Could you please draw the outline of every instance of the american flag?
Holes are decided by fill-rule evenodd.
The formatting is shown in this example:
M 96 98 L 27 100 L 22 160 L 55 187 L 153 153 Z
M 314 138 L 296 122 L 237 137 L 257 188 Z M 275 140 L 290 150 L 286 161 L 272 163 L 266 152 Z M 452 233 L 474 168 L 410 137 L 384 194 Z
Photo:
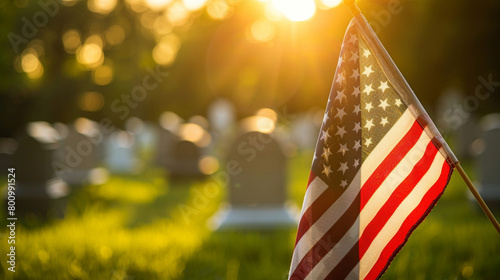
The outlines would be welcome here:
M 333 83 L 316 148 L 302 210 L 288 279 L 374 279 L 379 278 L 410 235 L 437 202 L 448 182 L 456 159 L 423 109 L 401 74 L 384 49 L 362 15 L 358 15 L 351 21 L 344 38 Z

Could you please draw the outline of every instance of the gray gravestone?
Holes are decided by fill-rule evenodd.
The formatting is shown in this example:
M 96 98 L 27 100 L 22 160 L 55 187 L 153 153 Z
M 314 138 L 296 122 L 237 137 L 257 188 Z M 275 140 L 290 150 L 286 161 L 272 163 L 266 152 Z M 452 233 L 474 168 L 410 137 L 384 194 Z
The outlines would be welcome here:
M 159 160 L 161 164 L 168 172 L 172 178 L 200 177 L 206 175 L 199 167 L 201 158 L 206 155 L 208 148 L 211 143 L 211 136 L 201 125 L 194 123 L 187 123 L 181 124 L 177 123 L 176 127 L 162 125 L 163 129 L 160 134 L 161 140 L 160 144 L 161 152 Z
M 60 162 L 66 165 L 71 165 L 71 170 L 61 174 L 62 179 L 70 185 L 76 187 L 84 186 L 88 184 L 103 183 L 107 180 L 107 176 L 97 176 L 104 173 L 103 169 L 98 167 L 101 161 L 102 155 L 102 135 L 99 131 L 98 124 L 90 120 L 86 119 L 80 118 L 71 126 L 66 128 L 66 137 L 62 140 L 60 145 L 56 154 L 56 159 Z M 59 123 L 56 129 L 59 131 L 64 131 L 63 126 Z M 67 160 L 74 159 L 71 163 Z
M 173 157 L 174 146 L 178 139 L 177 135 L 168 130 L 161 128 L 158 128 L 157 155 L 156 160 L 157 164 L 167 170 L 169 170 L 173 164 L 175 164 Z
M 52 215 L 59 217 L 63 217 L 66 206 L 69 189 L 65 182 L 55 178 L 55 174 L 52 168 L 53 154 L 57 146 L 57 138 L 56 131 L 51 129 L 44 123 L 32 123 L 28 125 L 28 134 L 21 137 L 18 143 L 17 149 L 13 156 L 13 164 L 16 174 L 16 214 L 21 215 L 31 213 L 41 217 L 45 217 Z
M 170 170 L 171 166 L 175 164 L 173 157 L 174 146 L 178 139 L 177 132 L 183 120 L 173 112 L 167 112 L 162 113 L 159 119 L 159 126 L 157 129 L 157 149 L 156 164 L 162 167 L 166 170 Z
M 14 139 L 10 138 L 0 138 L 0 176 L 7 176 L 7 169 L 11 167 L 12 167 L 12 156 L 14 153 L 17 147 L 17 143 Z
M 140 172 L 137 159 L 136 152 L 135 138 L 132 133 L 125 131 L 118 131 L 111 134 L 105 142 L 105 151 L 104 160 L 108 169 L 111 173 L 120 174 L 134 174 Z
M 135 140 L 138 165 L 141 170 L 148 166 L 155 163 L 152 161 L 156 160 L 158 154 L 157 147 L 158 135 L 158 130 L 153 124 L 148 122 L 144 122 L 140 119 L 136 117 L 130 117 L 127 121 L 125 126 L 127 131 L 133 134 Z
M 489 115 L 482 120 L 482 126 L 484 129 L 483 135 L 479 141 L 480 151 L 477 160 L 477 165 L 479 176 L 479 192 L 487 204 L 491 206 L 491 207 L 500 208 L 500 138 L 500 115 Z
M 456 147 L 455 151 L 458 158 L 462 160 L 472 159 L 473 153 L 471 146 L 473 142 L 481 136 L 481 128 L 475 116 L 471 115 L 467 120 L 464 120 L 464 123 L 455 131 Z
M 460 129 L 460 128 L 467 120 L 470 116 L 470 114 L 463 106 L 464 100 L 466 96 L 463 91 L 459 88 L 453 87 L 449 87 L 440 94 L 436 103 L 434 103 L 434 109 L 436 113 L 436 124 L 440 131 L 445 132 L 452 132 Z
M 184 140 L 178 140 L 174 145 L 172 156 L 172 163 L 169 167 L 170 175 L 174 177 L 197 177 L 203 175 L 199 168 L 199 162 L 202 156 L 202 152 L 199 146 L 194 143 L 190 141 Z
M 242 134 L 230 148 L 226 160 L 227 170 L 229 177 L 229 209 L 223 209 L 215 216 L 215 226 L 221 229 L 232 228 L 273 228 L 283 226 L 296 226 L 296 220 L 290 210 L 285 206 L 286 198 L 286 167 L 287 159 L 284 154 L 280 143 L 269 134 L 255 131 L 251 131 Z

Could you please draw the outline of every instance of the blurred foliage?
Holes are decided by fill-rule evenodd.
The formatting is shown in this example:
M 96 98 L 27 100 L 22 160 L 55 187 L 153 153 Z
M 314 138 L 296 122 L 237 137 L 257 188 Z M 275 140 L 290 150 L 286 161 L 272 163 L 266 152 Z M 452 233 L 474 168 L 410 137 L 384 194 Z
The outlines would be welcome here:
M 179 182 L 175 185 L 167 184 L 160 170 L 154 169 L 140 176 L 112 177 L 110 181 L 103 185 L 92 185 L 80 190 L 77 194 L 71 197 L 65 219 L 42 224 L 35 218 L 28 217 L 18 224 L 16 238 L 16 273 L 11 273 L 2 262 L 1 279 L 48 279 L 50 274 L 50 279 L 127 279 L 129 274 L 137 279 L 174 279 L 180 277 L 187 260 L 201 245 L 209 232 L 204 226 L 207 219 L 214 213 L 220 202 L 222 192 L 206 204 L 203 212 L 187 220 L 181 215 L 178 205 L 187 204 L 196 196 L 196 190 L 201 190 L 205 187 L 203 182 Z M 8 247 L 1 245 L 0 252 L 4 254 Z
M 151 3 L 171 3 L 162 9 L 141 7 L 142 0 L 118 0 L 110 12 L 89 11 L 90 3 L 101 1 L 46 0 L 41 3 L 56 3 L 59 10 L 37 29 L 35 36 L 18 45 L 19 51 L 15 51 L 10 34 L 22 35 L 26 21 L 33 23 L 38 13 L 45 11 L 38 1 L 14 0 L 0 3 L 0 61 L 1 65 L 0 98 L 2 109 L 0 116 L 0 136 L 9 136 L 26 122 L 38 120 L 69 122 L 80 116 L 98 120 L 104 117 L 111 118 L 117 126 L 123 124 L 122 115 L 112 109 L 113 102 L 131 94 L 132 88 L 142 84 L 148 68 L 155 69 L 159 58 L 169 76 L 157 87 L 147 92 L 147 98 L 131 110 L 131 115 L 155 122 L 162 111 L 171 110 L 185 117 L 204 113 L 209 102 L 218 96 L 225 96 L 234 102 L 241 117 L 245 116 L 262 107 L 278 108 L 286 106 L 290 112 L 306 111 L 312 107 L 323 108 L 328 94 L 342 40 L 350 15 L 342 5 L 324 10 L 318 9 L 313 18 L 302 22 L 292 22 L 282 18 L 270 21 L 266 19 L 268 2 L 231 0 L 187 1 L 206 5 L 191 11 L 178 11 L 180 1 L 147 1 Z M 424 105 L 432 105 L 446 88 L 453 86 L 472 96 L 478 83 L 477 77 L 492 74 L 494 80 L 500 80 L 500 57 L 497 53 L 500 46 L 499 26 L 500 1 L 489 0 L 471 1 L 417 1 L 359 0 L 358 4 L 368 20 L 380 29 L 379 36 Z M 63 45 L 63 36 L 70 28 L 81 32 L 82 42 L 93 34 L 105 39 L 103 48 L 104 64 L 113 70 L 112 81 L 96 83 L 92 76 L 96 70 L 87 68 L 77 61 L 77 55 L 68 53 Z M 30 79 L 18 65 L 29 48 L 39 49 L 38 59 L 43 67 L 43 76 Z M 154 55 L 155 49 L 169 33 L 180 40 L 180 49 L 169 54 L 169 49 L 158 48 L 156 61 Z M 103 98 L 95 110 L 85 110 L 82 100 L 85 92 L 99 92 L 94 98 Z M 105 34 L 114 26 L 120 26 L 124 32 L 123 42 L 108 44 Z M 263 21 L 266 25 L 260 40 L 249 38 L 251 30 L 258 21 Z M 482 113 L 497 110 L 500 98 L 496 95 L 480 107 Z M 399 13 L 388 13 L 390 5 L 396 5 Z M 169 22 L 155 20 L 170 13 Z M 222 19 L 214 19 L 213 11 L 217 11 Z

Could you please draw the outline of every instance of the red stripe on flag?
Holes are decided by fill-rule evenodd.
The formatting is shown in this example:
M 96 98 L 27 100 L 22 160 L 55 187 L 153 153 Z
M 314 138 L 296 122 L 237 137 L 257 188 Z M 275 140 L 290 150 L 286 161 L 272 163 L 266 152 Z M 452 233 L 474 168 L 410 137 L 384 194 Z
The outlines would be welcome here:
M 307 253 L 301 260 L 290 277 L 290 279 L 304 279 L 311 271 L 321 260 L 342 238 L 355 222 L 359 214 L 359 205 L 360 197 L 359 199 L 359 192 L 356 198 L 342 216 L 337 221 Z M 355 258 L 354 266 L 359 262 L 359 258 Z M 357 247 L 355 251 L 358 251 Z
M 298 242 L 304 233 L 309 229 L 312 224 L 310 222 L 313 217 L 312 218 L 310 214 L 307 213 L 311 212 L 308 210 L 312 208 L 312 204 L 303 214 L 300 218 L 299 224 L 298 227 L 298 232 L 296 237 L 295 246 L 296 246 Z M 313 171 L 312 172 L 311 170 L 306 190 L 307 189 L 308 189 L 310 185 L 317 176 Z M 324 191 L 328 191 L 328 189 Z
M 389 198 L 380 209 L 375 216 L 369 223 L 362 234 L 359 242 L 360 248 L 360 258 L 362 258 L 374 239 L 401 203 L 407 197 L 422 178 L 427 172 L 431 166 L 436 154 L 438 151 L 432 142 L 429 143 L 423 156 L 414 166 L 411 172 L 399 185 L 392 193 Z
M 422 199 L 421 203 L 415 208 L 403 223 L 398 231 L 388 244 L 386 245 L 377 261 L 367 275 L 365 279 L 372 279 L 379 278 L 385 271 L 395 256 L 406 242 L 413 231 L 425 218 L 435 205 L 443 193 L 452 173 L 449 164 L 445 161 L 442 168 L 441 174 L 438 180 L 427 192 Z
M 376 190 L 408 152 L 415 144 L 418 140 L 423 131 L 423 130 L 419 123 L 415 121 L 412 127 L 406 134 L 399 142 L 384 160 L 377 168 L 372 174 L 362 187 L 361 192 L 361 202 L 360 209 L 362 210 L 373 194 Z
M 307 185 L 307 188 L 305 189 L 309 188 L 309 186 L 316 177 L 317 177 L 315 173 L 311 171 L 310 174 Z

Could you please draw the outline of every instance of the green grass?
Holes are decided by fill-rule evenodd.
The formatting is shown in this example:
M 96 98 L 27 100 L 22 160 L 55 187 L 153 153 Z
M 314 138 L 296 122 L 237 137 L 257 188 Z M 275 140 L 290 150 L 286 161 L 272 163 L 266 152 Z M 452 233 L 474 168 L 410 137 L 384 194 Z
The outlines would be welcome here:
M 113 176 L 105 185 L 85 187 L 71 198 L 65 219 L 48 221 L 44 223 L 31 219 L 17 229 L 16 243 L 17 271 L 13 273 L 7 271 L 6 261 L 1 262 L 0 279 L 237 279 L 286 279 L 295 237 L 295 229 L 286 229 L 274 231 L 222 232 L 211 232 L 207 227 L 207 221 L 216 211 L 225 196 L 225 189 L 211 184 L 212 180 L 166 182 L 160 170 L 152 170 L 139 176 Z M 382 278 L 391 279 L 498 279 L 500 272 L 500 238 L 483 213 L 467 200 L 465 187 L 458 175 L 454 174 L 445 194 L 424 222 L 415 231 Z M 300 206 L 302 201 L 310 169 L 311 153 L 302 153 L 292 160 L 289 167 L 289 198 Z M 7 243 L 2 237 L 0 247 L 0 255 L 6 257 Z

